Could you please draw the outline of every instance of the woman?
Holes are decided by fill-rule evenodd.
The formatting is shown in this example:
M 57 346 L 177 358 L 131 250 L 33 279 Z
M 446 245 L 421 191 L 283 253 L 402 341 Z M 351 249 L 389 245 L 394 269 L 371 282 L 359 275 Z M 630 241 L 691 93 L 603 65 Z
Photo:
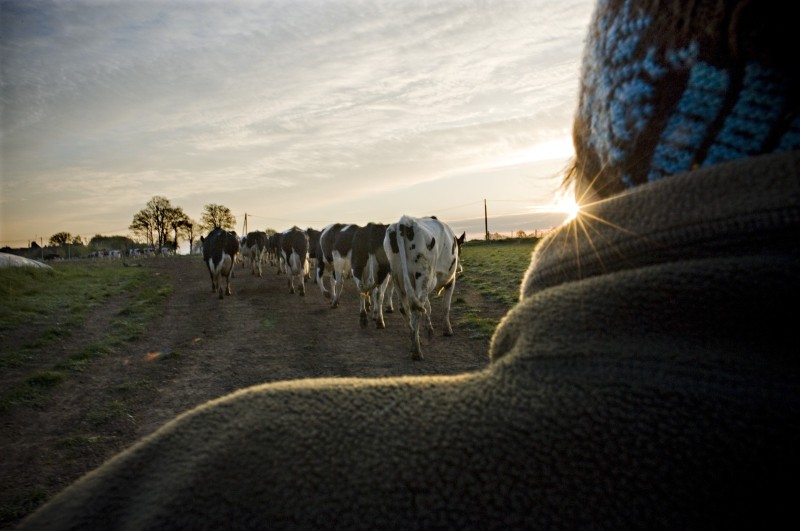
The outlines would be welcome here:
M 575 220 L 540 244 L 524 280 L 520 303 L 503 319 L 491 344 L 492 366 L 480 373 L 445 377 L 315 380 L 269 384 L 238 392 L 182 416 L 69 487 L 24 522 L 21 529 L 49 528 L 552 528 L 673 529 L 792 525 L 798 468 L 800 389 L 791 309 L 799 297 L 800 175 L 797 69 L 789 56 L 794 36 L 774 2 L 599 1 L 589 30 L 574 132 L 576 160 L 567 180 L 583 208 Z

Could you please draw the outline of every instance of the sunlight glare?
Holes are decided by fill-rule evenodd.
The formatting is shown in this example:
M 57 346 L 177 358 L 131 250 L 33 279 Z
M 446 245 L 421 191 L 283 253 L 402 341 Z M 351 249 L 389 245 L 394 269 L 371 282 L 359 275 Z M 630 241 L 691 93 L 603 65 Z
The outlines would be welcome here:
M 495 162 L 491 166 L 498 167 L 502 167 L 513 166 L 535 162 L 550 160 L 566 159 L 570 157 L 574 154 L 573 142 L 571 136 L 568 135 L 562 138 L 533 145 L 532 147 L 510 154 Z
M 550 205 L 532 206 L 528 207 L 532 213 L 562 213 L 566 216 L 562 224 L 567 224 L 576 218 L 580 212 L 580 206 L 576 200 L 572 188 L 560 193 L 556 196 L 554 204 Z
M 574 194 L 570 189 L 558 198 L 557 203 L 559 211 L 566 213 L 566 218 L 563 224 L 567 224 L 576 218 L 580 212 L 580 206 L 576 200 Z

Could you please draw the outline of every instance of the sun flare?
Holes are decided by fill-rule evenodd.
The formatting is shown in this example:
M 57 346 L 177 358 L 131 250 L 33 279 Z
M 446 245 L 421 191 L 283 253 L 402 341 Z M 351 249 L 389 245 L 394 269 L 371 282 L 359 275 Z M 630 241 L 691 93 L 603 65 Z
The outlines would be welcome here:
M 562 224 L 567 224 L 576 218 L 582 209 L 576 200 L 572 190 L 567 190 L 557 195 L 552 205 L 530 206 L 529 209 L 535 213 L 562 213 L 566 216 Z
M 575 219 L 580 212 L 580 206 L 572 193 L 566 193 L 559 198 L 557 203 L 559 211 L 566 213 L 566 219 L 564 220 L 564 224 L 568 223 Z

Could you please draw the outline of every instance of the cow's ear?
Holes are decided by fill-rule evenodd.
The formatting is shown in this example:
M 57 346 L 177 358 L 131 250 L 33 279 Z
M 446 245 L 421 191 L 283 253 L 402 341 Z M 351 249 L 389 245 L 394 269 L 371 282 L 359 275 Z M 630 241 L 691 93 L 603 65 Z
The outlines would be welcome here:
M 462 232 L 462 234 L 458 239 L 459 245 L 463 244 L 465 240 L 465 236 L 466 236 L 465 232 Z

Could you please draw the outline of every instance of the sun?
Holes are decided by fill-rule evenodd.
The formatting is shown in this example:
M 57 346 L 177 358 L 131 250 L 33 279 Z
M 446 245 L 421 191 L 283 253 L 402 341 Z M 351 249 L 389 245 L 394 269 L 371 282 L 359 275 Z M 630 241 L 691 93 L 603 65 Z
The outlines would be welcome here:
M 569 189 L 559 193 L 555 197 L 553 203 L 546 205 L 528 207 L 532 213 L 562 213 L 566 216 L 562 224 L 567 224 L 576 218 L 581 213 L 581 206 L 576 200 L 573 190 Z
M 557 199 L 558 210 L 566 214 L 566 218 L 563 224 L 567 224 L 576 218 L 580 212 L 580 206 L 575 199 L 574 194 L 566 193 Z

